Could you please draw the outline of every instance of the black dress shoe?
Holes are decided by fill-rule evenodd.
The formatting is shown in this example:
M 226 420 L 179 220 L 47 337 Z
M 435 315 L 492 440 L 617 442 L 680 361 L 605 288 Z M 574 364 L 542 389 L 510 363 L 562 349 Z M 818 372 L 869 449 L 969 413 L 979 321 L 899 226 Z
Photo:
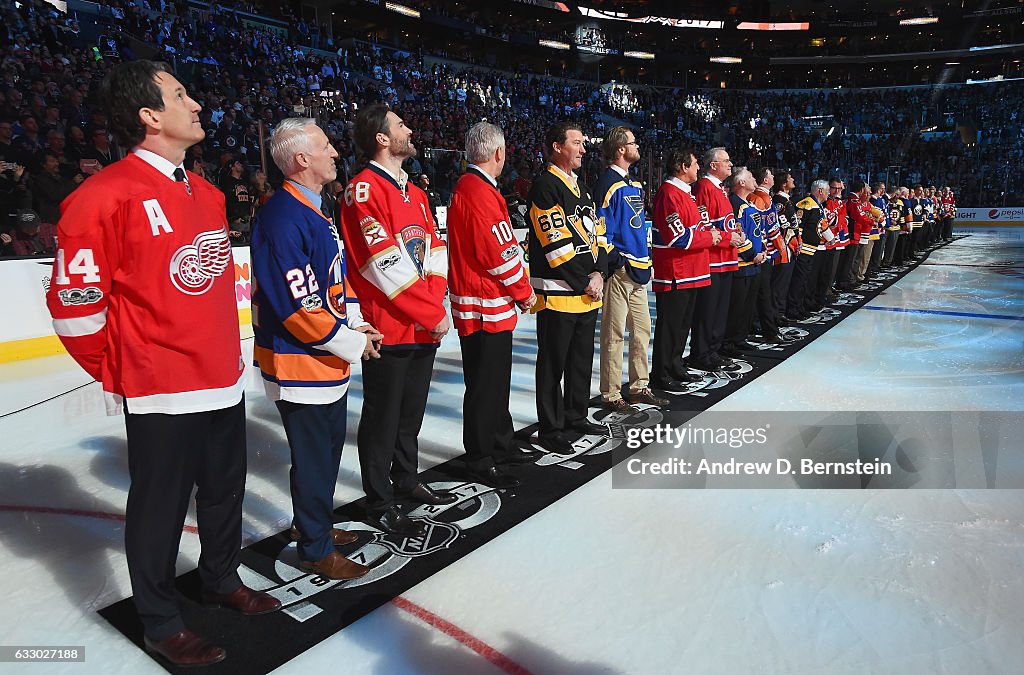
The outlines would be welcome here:
M 214 645 L 190 630 L 186 629 L 161 641 L 154 641 L 147 637 L 144 638 L 145 650 L 150 653 L 157 654 L 172 665 L 181 667 L 204 666 L 220 662 L 226 658 L 226 651 L 222 648 Z
M 745 340 L 738 343 L 734 343 L 732 346 L 739 350 L 756 350 L 758 347 Z M 740 358 L 744 355 L 740 354 Z
M 375 513 L 371 512 L 367 514 L 366 522 L 371 525 L 383 531 L 400 536 L 413 537 L 423 536 L 426 532 L 426 526 L 410 518 L 404 514 L 396 507 L 392 507 L 381 513 Z
M 703 378 L 685 370 L 677 370 L 672 372 L 673 380 L 683 383 L 700 382 Z
M 743 356 L 741 352 L 735 347 L 731 345 L 723 345 L 717 352 L 719 356 L 734 358 L 739 358 Z M 713 357 L 710 361 L 714 362 Z
M 585 435 L 591 435 L 608 436 L 608 428 L 604 425 L 592 423 L 586 420 L 580 420 L 570 425 L 570 429 L 574 432 Z
M 543 456 L 543 452 L 537 450 L 530 445 L 516 444 L 520 447 L 512 447 L 506 454 L 495 457 L 496 464 L 523 464 L 532 463 Z
M 572 455 L 577 451 L 572 447 L 572 443 L 561 435 L 553 436 L 542 436 L 538 435 L 536 442 L 541 447 L 549 454 L 566 455 Z
M 431 505 L 440 505 L 451 504 L 458 501 L 458 496 L 447 492 L 436 491 L 432 489 L 424 483 L 418 483 L 412 490 L 405 492 L 399 493 L 399 497 L 424 504 Z
M 514 488 L 520 485 L 519 479 L 512 475 L 504 472 L 494 466 L 484 469 L 477 469 L 467 468 L 467 475 L 470 480 L 498 489 L 507 489 Z
M 776 333 L 776 334 L 767 335 L 762 337 L 761 340 L 762 343 L 772 345 L 777 345 L 782 343 L 783 339 L 780 334 Z
M 226 607 L 237 611 L 245 615 L 258 615 L 270 613 L 281 609 L 282 605 L 280 601 L 266 593 L 252 589 L 242 585 L 233 592 L 222 594 L 204 591 L 201 596 L 202 604 L 209 606 Z
M 709 360 L 692 360 L 688 363 L 689 367 L 699 371 L 712 372 L 718 369 L 718 366 L 713 362 Z
M 680 381 L 670 380 L 652 379 L 648 382 L 652 388 L 668 392 L 685 391 L 687 384 Z

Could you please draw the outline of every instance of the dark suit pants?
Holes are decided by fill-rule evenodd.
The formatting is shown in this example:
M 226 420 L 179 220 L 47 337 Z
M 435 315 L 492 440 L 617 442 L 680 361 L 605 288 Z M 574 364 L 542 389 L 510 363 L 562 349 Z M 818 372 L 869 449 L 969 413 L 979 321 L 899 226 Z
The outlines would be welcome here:
M 493 333 L 480 330 L 469 335 L 460 337 L 465 384 L 463 439 L 466 455 L 466 463 L 472 470 L 485 470 L 493 466 L 497 460 L 509 454 L 514 431 L 512 418 L 509 411 L 512 362 L 512 330 Z
M 537 314 L 537 336 L 538 348 L 536 368 L 536 394 L 540 436 L 556 436 L 561 432 L 569 431 L 573 425 L 586 419 L 590 396 L 590 385 L 593 368 L 595 328 L 598 310 L 579 313 L 559 312 L 545 308 Z
M 682 358 L 687 338 L 690 332 L 697 293 L 699 289 L 687 288 L 655 293 L 657 316 L 654 333 L 651 380 L 663 382 L 676 379 L 676 373 L 685 371 Z
M 731 292 L 733 272 L 711 272 L 711 285 L 698 288 L 693 321 L 693 338 L 691 343 L 690 360 L 698 362 L 704 362 L 721 348 L 725 334 L 729 311 L 729 301 Z
M 231 593 L 242 584 L 237 572 L 241 542 L 241 508 L 245 487 L 246 461 L 245 410 L 243 401 L 229 408 L 185 414 L 125 414 L 130 484 L 127 502 L 125 528 L 125 549 L 135 604 L 147 637 L 160 641 L 184 630 L 174 586 L 176 561 L 183 525 L 194 487 L 198 486 L 195 501 L 201 551 L 198 569 L 203 588 L 215 593 Z
M 380 358 L 363 361 L 363 406 L 357 433 L 357 439 L 363 487 L 367 496 L 366 507 L 368 512 L 378 515 L 395 504 L 395 492 L 409 492 L 418 484 L 418 436 L 424 415 L 436 349 L 433 345 L 423 348 L 404 349 L 384 348 Z

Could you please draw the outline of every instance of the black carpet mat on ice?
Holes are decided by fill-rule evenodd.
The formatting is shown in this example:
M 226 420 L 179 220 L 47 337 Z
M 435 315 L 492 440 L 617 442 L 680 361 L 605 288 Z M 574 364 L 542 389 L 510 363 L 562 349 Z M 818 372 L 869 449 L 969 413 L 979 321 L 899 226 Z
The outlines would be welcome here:
M 626 428 L 669 424 L 675 428 L 769 370 L 819 336 L 913 269 L 917 264 L 883 274 L 806 321 L 782 330 L 795 340 L 779 348 L 765 346 L 740 361 L 740 371 L 705 373 L 702 380 L 672 394 L 669 407 L 640 406 L 628 415 L 601 410 L 599 397 L 592 402 L 591 419 L 607 426 L 608 436 L 586 436 L 574 443 L 572 455 L 546 454 L 534 463 L 511 469 L 523 482 L 518 489 L 499 491 L 461 479 L 463 464 L 456 458 L 422 473 L 421 479 L 435 488 L 451 490 L 460 497 L 455 504 L 437 507 L 408 504 L 402 508 L 409 515 L 423 520 L 429 529 L 425 537 L 410 539 L 388 535 L 360 522 L 363 516 L 362 499 L 335 510 L 337 525 L 359 533 L 358 541 L 339 550 L 349 558 L 372 567 L 368 576 L 343 583 L 300 572 L 295 547 L 283 532 L 248 546 L 241 552 L 243 582 L 278 597 L 286 607 L 281 612 L 249 618 L 225 609 L 210 609 L 199 606 L 199 577 L 194 570 L 177 578 L 183 617 L 189 628 L 228 650 L 227 660 L 201 670 L 205 673 L 268 673 L 382 605 L 612 468 L 612 449 L 622 447 Z M 131 597 L 100 610 L 99 614 L 141 648 L 143 632 Z M 528 440 L 535 430 L 535 425 L 516 432 L 519 439 Z M 178 671 L 157 658 L 158 663 L 172 672 Z

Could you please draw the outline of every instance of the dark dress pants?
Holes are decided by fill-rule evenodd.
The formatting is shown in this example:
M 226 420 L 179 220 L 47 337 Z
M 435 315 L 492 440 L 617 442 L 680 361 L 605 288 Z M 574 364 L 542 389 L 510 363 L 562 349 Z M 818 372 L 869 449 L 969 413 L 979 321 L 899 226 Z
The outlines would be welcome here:
M 576 313 L 560 312 L 545 308 L 537 314 L 537 334 L 538 348 L 536 368 L 536 384 L 537 412 L 540 425 L 539 436 L 557 438 L 561 433 L 569 431 L 576 424 L 586 419 L 590 396 L 590 385 L 593 367 L 595 329 L 598 310 Z
M 293 511 L 293 523 L 302 535 L 298 548 L 299 560 L 316 561 L 326 558 L 335 548 L 330 533 L 334 523 L 334 494 L 347 430 L 347 393 L 336 402 L 325 404 L 305 404 L 283 401 L 276 402 L 288 440 L 292 459 L 289 477 Z
M 466 336 L 460 336 L 464 378 L 466 386 L 463 408 L 464 419 L 463 436 L 467 465 L 473 470 L 482 471 L 494 466 L 496 461 L 509 455 L 514 431 L 512 418 L 509 409 L 512 363 L 512 330 L 493 333 L 480 330 Z
M 242 584 L 237 572 L 241 542 L 241 509 L 245 487 L 246 465 L 245 401 L 224 409 L 183 414 L 135 414 L 125 410 L 130 480 L 125 523 L 125 549 L 135 604 L 147 637 L 161 641 L 185 629 L 175 591 L 175 567 L 183 525 L 194 487 L 199 486 L 195 496 L 198 531 L 201 547 L 198 569 L 203 588 L 215 593 L 231 593 Z
M 363 487 L 367 496 L 366 509 L 373 515 L 379 515 L 395 504 L 395 492 L 410 492 L 418 484 L 418 437 L 424 414 L 437 345 L 430 345 L 423 348 L 383 348 L 380 358 L 363 361 L 363 406 L 358 427 L 357 439 Z

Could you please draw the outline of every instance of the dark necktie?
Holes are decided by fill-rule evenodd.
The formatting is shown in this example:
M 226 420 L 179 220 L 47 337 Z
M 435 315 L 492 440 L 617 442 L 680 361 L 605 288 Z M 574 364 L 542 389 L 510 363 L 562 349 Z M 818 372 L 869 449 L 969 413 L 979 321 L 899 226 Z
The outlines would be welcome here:
M 176 182 L 181 182 L 185 184 L 185 187 L 188 194 L 191 194 L 191 189 L 184 170 L 180 167 L 176 167 L 173 173 L 173 176 Z

